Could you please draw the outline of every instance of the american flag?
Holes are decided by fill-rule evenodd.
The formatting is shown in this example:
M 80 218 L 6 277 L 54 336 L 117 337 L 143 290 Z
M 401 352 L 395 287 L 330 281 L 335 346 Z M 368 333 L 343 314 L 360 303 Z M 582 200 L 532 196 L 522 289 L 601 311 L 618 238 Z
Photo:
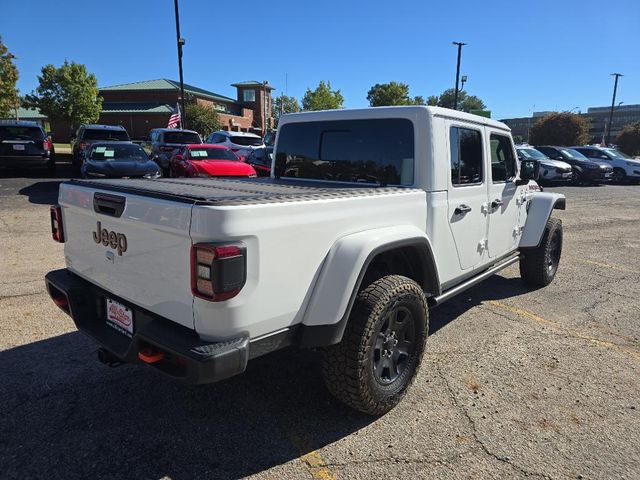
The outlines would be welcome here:
M 181 114 L 179 106 L 179 104 L 176 104 L 176 108 L 173 111 L 169 119 L 168 123 L 167 128 L 178 128 L 178 124 L 181 123 Z

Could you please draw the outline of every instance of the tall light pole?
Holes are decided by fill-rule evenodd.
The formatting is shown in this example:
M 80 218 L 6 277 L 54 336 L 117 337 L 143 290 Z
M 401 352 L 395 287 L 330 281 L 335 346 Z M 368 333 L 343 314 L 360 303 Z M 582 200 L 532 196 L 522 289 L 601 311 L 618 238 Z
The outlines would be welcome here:
M 178 53 L 179 75 L 180 84 L 181 115 L 181 127 L 184 128 L 186 123 L 185 99 L 184 90 L 183 74 L 182 59 L 182 49 L 186 41 L 182 37 L 181 39 L 180 30 L 178 0 L 174 0 L 177 44 Z
M 467 44 L 463 42 L 452 42 L 452 44 L 457 45 L 458 49 L 457 56 L 456 79 L 455 87 L 454 102 L 453 109 L 456 110 L 458 109 L 459 79 L 460 73 L 461 54 L 462 46 Z
M 618 81 L 619 77 L 624 76 L 620 73 L 612 73 L 611 76 L 615 76 L 614 88 L 612 102 L 610 112 L 610 114 L 605 143 L 608 146 L 610 142 L 610 136 L 613 116 L 616 96 L 617 90 Z

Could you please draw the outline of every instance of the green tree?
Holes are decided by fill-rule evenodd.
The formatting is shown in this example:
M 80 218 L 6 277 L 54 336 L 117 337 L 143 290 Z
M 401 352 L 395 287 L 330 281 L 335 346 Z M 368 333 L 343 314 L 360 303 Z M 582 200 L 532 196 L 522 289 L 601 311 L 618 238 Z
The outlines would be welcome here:
M 480 98 L 476 96 L 470 95 L 464 90 L 460 90 L 458 93 L 458 109 L 465 112 L 468 112 L 472 110 L 482 110 L 486 109 L 486 106 Z M 455 89 L 451 88 L 444 91 L 438 96 L 431 96 L 427 99 L 429 105 L 444 107 L 453 109 L 454 107 Z
M 98 96 L 98 87 L 95 75 L 88 73 L 85 65 L 66 61 L 58 69 L 54 65 L 48 64 L 42 68 L 42 73 L 38 78 L 39 84 L 35 91 L 25 97 L 25 106 L 38 109 L 41 113 L 53 121 L 60 120 L 67 122 L 75 129 L 79 124 L 95 122 L 99 117 L 102 107 L 102 98 Z
M 295 113 L 300 111 L 300 107 L 299 103 L 295 97 L 283 95 L 279 95 L 279 96 L 275 98 L 272 104 L 272 116 L 274 119 L 277 126 L 280 115 L 290 113 Z
M 308 88 L 302 100 L 302 104 L 303 110 L 307 111 L 339 109 L 343 108 L 344 99 L 340 91 L 341 90 L 331 90 L 331 86 L 330 82 L 320 81 L 318 87 L 313 91 Z
M 409 88 L 408 84 L 393 81 L 385 84 L 376 84 L 369 89 L 367 99 L 371 107 L 402 105 L 424 105 L 425 103 L 424 98 L 420 96 L 412 97 L 409 96 Z
M 20 100 L 16 86 L 17 81 L 19 76 L 17 68 L 12 60 L 16 57 L 10 53 L 0 37 L 0 118 L 14 117 L 15 113 L 15 109 L 20 105 Z
M 191 103 L 186 106 L 186 127 L 189 129 L 194 130 L 204 137 L 208 136 L 212 132 L 221 129 L 221 122 L 218 114 L 216 110 L 209 106 L 196 103 Z
M 616 138 L 615 143 L 622 152 L 632 156 L 640 155 L 640 122 L 636 122 L 625 126 L 620 134 Z
M 530 129 L 529 142 L 534 145 L 549 145 L 568 146 L 585 144 L 589 138 L 589 125 L 588 121 L 579 115 L 567 112 L 553 113 L 539 119 Z

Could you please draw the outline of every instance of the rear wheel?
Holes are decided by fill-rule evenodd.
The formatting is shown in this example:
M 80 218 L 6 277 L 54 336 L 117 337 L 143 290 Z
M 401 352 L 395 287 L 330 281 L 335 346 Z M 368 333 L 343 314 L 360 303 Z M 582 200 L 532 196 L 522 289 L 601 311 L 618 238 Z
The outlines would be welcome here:
M 523 280 L 528 283 L 543 286 L 550 284 L 553 280 L 558 269 L 562 251 L 563 233 L 561 220 L 553 218 L 548 219 L 542 239 L 539 247 L 522 249 L 520 263 L 520 273 Z
M 358 294 L 341 343 L 326 348 L 324 352 L 323 375 L 327 387 L 334 396 L 351 407 L 367 414 L 380 415 L 389 411 L 401 400 L 419 368 L 424 350 L 428 329 L 428 312 L 426 298 L 420 286 L 410 279 L 399 275 L 388 275 L 373 282 Z

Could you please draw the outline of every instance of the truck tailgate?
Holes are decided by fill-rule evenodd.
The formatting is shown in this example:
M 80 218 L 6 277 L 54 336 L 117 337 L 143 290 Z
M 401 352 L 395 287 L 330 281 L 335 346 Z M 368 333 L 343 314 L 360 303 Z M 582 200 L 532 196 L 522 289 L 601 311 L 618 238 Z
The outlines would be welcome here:
M 193 202 L 187 201 L 180 202 L 112 191 L 102 191 L 94 185 L 90 188 L 80 184 L 64 183 L 60 186 L 59 202 L 63 210 L 63 222 L 65 238 L 65 260 L 69 269 L 80 276 L 114 294 L 184 326 L 193 328 L 193 297 L 190 285 L 190 259 L 191 239 L 189 233 Z

